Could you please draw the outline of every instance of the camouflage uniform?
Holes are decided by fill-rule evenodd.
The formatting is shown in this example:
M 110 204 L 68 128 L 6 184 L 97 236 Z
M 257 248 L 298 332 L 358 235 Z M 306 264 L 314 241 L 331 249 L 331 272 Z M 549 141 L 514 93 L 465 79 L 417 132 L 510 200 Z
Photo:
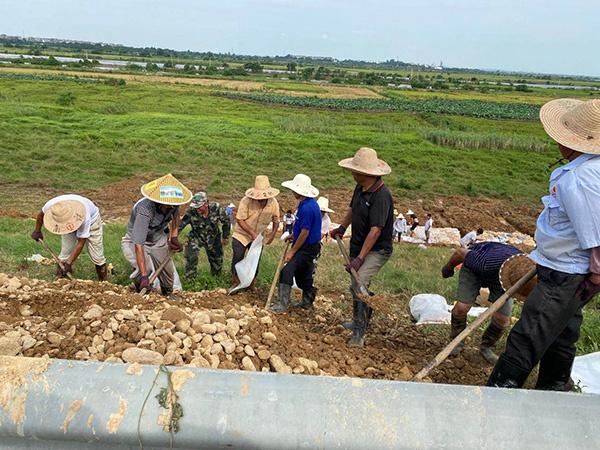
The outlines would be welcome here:
M 184 254 L 186 259 L 185 274 L 186 278 L 194 278 L 197 274 L 197 265 L 200 248 L 205 247 L 209 263 L 211 267 L 211 275 L 218 276 L 222 270 L 223 260 L 223 250 L 222 239 L 228 239 L 230 234 L 230 221 L 223 207 L 218 202 L 209 202 L 209 209 L 208 216 L 204 217 L 197 211 L 197 207 L 206 202 L 206 194 L 200 193 L 195 195 L 190 206 L 183 217 L 179 227 L 179 231 L 183 230 L 189 223 L 192 229 L 188 235 L 188 240 L 184 250 Z M 221 229 L 218 227 L 221 223 Z

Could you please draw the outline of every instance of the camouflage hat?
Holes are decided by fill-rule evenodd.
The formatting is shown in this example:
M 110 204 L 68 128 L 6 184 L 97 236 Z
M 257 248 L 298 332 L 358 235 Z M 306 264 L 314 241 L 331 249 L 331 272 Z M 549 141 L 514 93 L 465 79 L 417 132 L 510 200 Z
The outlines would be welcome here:
M 190 205 L 191 208 L 199 208 L 203 206 L 204 204 L 208 203 L 208 198 L 206 193 L 204 192 L 197 192 L 192 198 Z

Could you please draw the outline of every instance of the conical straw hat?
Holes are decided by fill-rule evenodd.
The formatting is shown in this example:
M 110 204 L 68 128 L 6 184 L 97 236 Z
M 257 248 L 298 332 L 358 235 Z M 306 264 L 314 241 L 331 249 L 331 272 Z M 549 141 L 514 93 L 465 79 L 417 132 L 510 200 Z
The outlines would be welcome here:
M 188 203 L 192 197 L 192 192 L 171 174 L 168 174 L 164 176 L 143 185 L 141 189 L 141 192 L 143 196 L 157 203 L 168 205 L 182 205 Z
M 254 187 L 249 189 L 245 192 L 245 196 L 257 200 L 263 200 L 276 197 L 280 192 L 278 189 L 271 187 L 268 176 L 260 175 L 255 177 L 255 183 Z
M 317 201 L 318 204 L 321 211 L 324 212 L 330 213 L 334 213 L 335 211 L 330 209 L 329 206 L 329 199 L 325 197 L 319 197 Z
M 525 254 L 518 254 L 512 256 L 506 260 L 500 268 L 499 277 L 502 288 L 506 291 L 524 276 L 536 264 Z M 514 296 L 518 301 L 525 301 L 529 294 L 537 284 L 537 276 L 536 276 L 525 284 Z
M 293 191 L 302 196 L 309 198 L 314 198 L 319 196 L 319 190 L 312 185 L 311 178 L 306 175 L 302 174 L 297 174 L 293 180 L 283 181 L 282 186 L 287 188 Z
M 52 233 L 62 235 L 74 232 L 81 226 L 85 219 L 86 213 L 86 209 L 84 204 L 76 200 L 63 200 L 52 205 L 44 215 L 43 223 L 45 228 Z
M 548 135 L 557 142 L 570 149 L 587 154 L 600 154 L 600 99 L 584 101 L 573 99 L 555 99 L 543 105 L 540 111 L 540 119 Z
M 385 161 L 378 159 L 376 151 L 370 148 L 364 147 L 357 151 L 354 157 L 345 159 L 339 162 L 338 165 L 354 172 L 372 176 L 382 176 L 391 173 L 391 168 Z

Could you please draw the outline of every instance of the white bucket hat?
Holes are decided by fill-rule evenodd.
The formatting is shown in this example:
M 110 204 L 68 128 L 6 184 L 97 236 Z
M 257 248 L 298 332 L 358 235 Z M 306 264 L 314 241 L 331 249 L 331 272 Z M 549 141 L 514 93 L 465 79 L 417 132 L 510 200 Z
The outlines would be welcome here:
M 584 101 L 573 99 L 555 99 L 543 105 L 540 111 L 540 119 L 547 134 L 555 141 L 572 150 L 589 154 L 600 154 L 600 99 Z
M 292 180 L 284 181 L 281 185 L 293 191 L 302 196 L 309 198 L 313 198 L 318 197 L 319 191 L 316 187 L 312 186 L 311 178 L 306 175 L 302 174 L 297 174 Z
M 329 206 L 329 199 L 325 197 L 319 197 L 317 201 L 318 204 L 321 211 L 324 212 L 330 213 L 334 213 L 335 211 L 330 209 Z
M 382 176 L 391 173 L 391 168 L 385 161 L 378 159 L 376 151 L 370 148 L 364 147 L 357 151 L 354 157 L 341 160 L 338 165 L 351 171 L 371 176 Z
M 43 223 L 45 228 L 52 233 L 60 235 L 68 234 L 76 231 L 81 226 L 85 219 L 86 215 L 86 209 L 84 204 L 76 200 L 63 200 L 52 205 L 44 215 Z

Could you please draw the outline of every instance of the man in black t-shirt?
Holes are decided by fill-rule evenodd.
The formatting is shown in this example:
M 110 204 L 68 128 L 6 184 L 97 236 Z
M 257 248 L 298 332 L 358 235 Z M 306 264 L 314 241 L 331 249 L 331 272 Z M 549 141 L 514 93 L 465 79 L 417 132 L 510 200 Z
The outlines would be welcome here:
M 332 238 L 343 237 L 347 227 L 352 224 L 352 234 L 350 244 L 350 264 L 345 267 L 348 272 L 352 268 L 356 270 L 360 279 L 365 286 L 369 285 L 372 279 L 391 256 L 393 247 L 393 223 L 394 219 L 392 195 L 384 183 L 381 177 L 391 172 L 389 165 L 378 158 L 375 150 L 368 148 L 360 148 L 354 157 L 342 160 L 338 164 L 352 172 L 353 177 L 357 184 L 350 204 L 350 208 L 341 222 L 340 226 L 330 233 Z M 358 297 L 358 286 L 352 278 L 353 314 L 353 321 L 343 325 L 347 328 L 352 329 L 353 333 L 348 343 L 351 347 L 362 347 L 364 343 L 364 337 L 368 322 L 372 314 L 372 309 Z

